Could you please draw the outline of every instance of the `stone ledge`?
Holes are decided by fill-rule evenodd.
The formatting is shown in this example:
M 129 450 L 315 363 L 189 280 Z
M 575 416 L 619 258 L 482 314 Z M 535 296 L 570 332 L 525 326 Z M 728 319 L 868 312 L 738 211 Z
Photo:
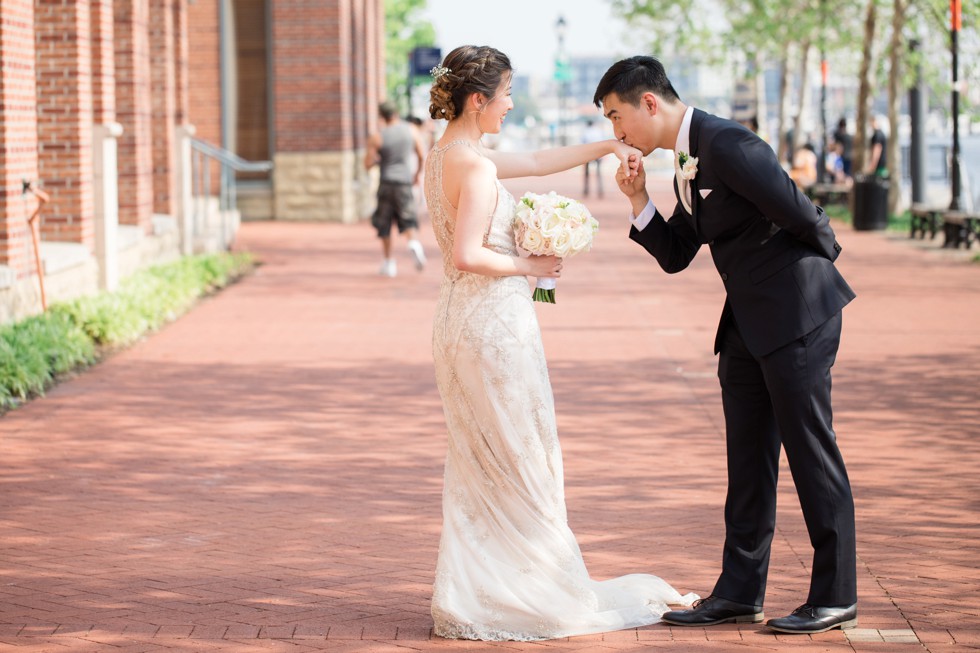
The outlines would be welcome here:
M 17 278 L 16 271 L 9 266 L 4 265 L 0 265 L 0 289 L 4 289 L 12 287 Z
M 124 251 L 139 245 L 143 235 L 141 227 L 137 225 L 129 225 L 119 224 L 117 234 L 117 250 Z
M 154 236 L 158 236 L 171 233 L 176 233 L 178 229 L 176 217 L 167 214 L 153 214 L 151 218 L 153 231 L 152 232 Z
M 87 246 L 79 243 L 54 241 L 41 241 L 40 246 L 40 254 L 45 275 L 52 275 L 71 268 L 82 265 L 93 257 Z

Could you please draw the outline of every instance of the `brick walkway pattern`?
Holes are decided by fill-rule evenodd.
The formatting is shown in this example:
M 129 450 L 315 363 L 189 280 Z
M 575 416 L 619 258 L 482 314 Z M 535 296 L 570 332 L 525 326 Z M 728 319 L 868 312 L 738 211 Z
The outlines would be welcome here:
M 264 264 L 254 275 L 204 302 L 178 321 L 0 419 L 0 650 L 27 651 L 645 651 L 968 651 L 980 648 L 980 266 L 929 245 L 836 225 L 844 250 L 838 264 L 860 297 L 845 310 L 843 342 L 835 370 L 836 427 L 855 490 L 858 524 L 860 629 L 810 637 L 776 636 L 759 625 L 685 629 L 663 626 L 532 644 L 453 642 L 431 636 L 430 587 L 438 541 L 445 430 L 430 358 L 431 321 L 441 270 L 428 222 L 422 234 L 434 263 L 418 274 L 399 241 L 399 277 L 378 278 L 379 246 L 369 225 L 246 223 L 237 246 L 254 251 Z M 539 305 L 564 448 L 569 516 L 594 577 L 646 571 L 665 577 L 682 591 L 709 592 L 719 568 L 725 483 L 723 421 L 711 343 L 724 292 L 706 250 L 680 275 L 668 276 L 626 236 L 626 203 L 612 186 L 607 162 L 607 198 L 588 202 L 603 226 L 593 252 L 568 263 L 555 306 Z M 805 599 L 811 552 L 785 461 L 766 613 L 786 614 Z M 509 182 L 510 189 L 580 193 L 580 170 L 552 178 Z

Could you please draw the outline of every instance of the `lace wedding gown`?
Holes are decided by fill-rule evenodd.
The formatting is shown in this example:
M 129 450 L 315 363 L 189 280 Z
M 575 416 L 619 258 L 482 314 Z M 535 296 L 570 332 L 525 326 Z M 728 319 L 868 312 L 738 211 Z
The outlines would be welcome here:
M 443 496 L 443 525 L 432 600 L 435 633 L 443 637 L 483 640 L 537 640 L 629 628 L 657 622 L 670 604 L 688 604 L 697 596 L 683 596 L 657 576 L 635 574 L 601 582 L 590 579 L 574 535 L 567 524 L 561 453 L 557 436 L 553 397 L 528 281 L 522 276 L 492 277 L 458 271 L 452 263 L 455 211 L 444 196 L 442 181 L 443 155 L 452 147 L 468 143 L 457 141 L 432 149 L 426 165 L 425 191 L 433 227 L 442 254 L 444 273 L 434 322 L 433 347 L 436 376 L 449 433 Z M 517 255 L 512 225 L 516 200 L 496 181 L 498 198 L 483 245 L 499 253 Z

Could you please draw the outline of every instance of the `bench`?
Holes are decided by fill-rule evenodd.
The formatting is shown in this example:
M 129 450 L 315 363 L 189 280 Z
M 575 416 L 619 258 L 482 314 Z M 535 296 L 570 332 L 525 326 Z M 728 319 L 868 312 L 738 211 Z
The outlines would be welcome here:
M 965 249 L 969 249 L 974 240 L 980 240 L 980 214 L 961 211 L 950 210 L 942 213 L 945 240 L 943 247 L 958 248 L 961 243 Z
M 806 187 L 806 193 L 811 200 L 816 204 L 821 206 L 825 205 L 834 204 L 847 205 L 851 186 L 847 184 L 837 183 L 816 183 Z
M 915 238 L 917 234 L 924 239 L 927 229 L 929 233 L 930 239 L 934 239 L 936 234 L 941 226 L 943 209 L 936 207 L 930 207 L 920 204 L 913 204 L 910 213 L 910 238 Z

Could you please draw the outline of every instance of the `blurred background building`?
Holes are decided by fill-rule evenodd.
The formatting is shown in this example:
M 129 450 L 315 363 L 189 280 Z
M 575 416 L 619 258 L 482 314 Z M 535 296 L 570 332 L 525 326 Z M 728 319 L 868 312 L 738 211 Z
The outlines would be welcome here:
M 350 0 L 314 3 L 292 0 L 5 0 L 0 5 L 0 242 L 0 323 L 40 310 L 37 267 L 28 220 L 38 211 L 39 260 L 52 301 L 115 286 L 122 277 L 147 264 L 228 246 L 243 211 L 247 217 L 353 222 L 366 212 L 371 195 L 370 183 L 359 162 L 384 89 L 383 0 Z

